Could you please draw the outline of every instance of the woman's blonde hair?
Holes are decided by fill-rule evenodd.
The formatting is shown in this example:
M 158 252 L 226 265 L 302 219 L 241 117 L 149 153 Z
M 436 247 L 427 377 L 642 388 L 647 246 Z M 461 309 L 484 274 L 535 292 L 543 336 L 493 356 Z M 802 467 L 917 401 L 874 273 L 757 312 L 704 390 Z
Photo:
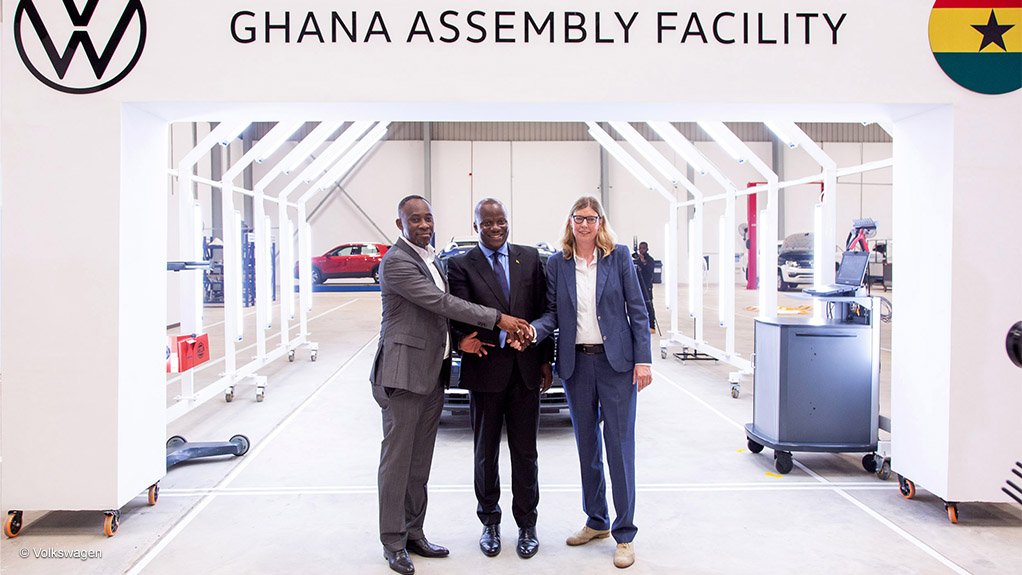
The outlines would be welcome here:
M 591 208 L 596 212 L 600 219 L 600 225 L 596 237 L 596 246 L 600 253 L 600 257 L 608 257 L 615 248 L 615 235 L 605 212 L 597 198 L 590 196 L 582 196 L 573 205 L 567 216 L 564 232 L 561 241 L 563 257 L 568 260 L 573 259 L 575 248 L 575 241 L 572 224 L 572 217 L 578 209 Z

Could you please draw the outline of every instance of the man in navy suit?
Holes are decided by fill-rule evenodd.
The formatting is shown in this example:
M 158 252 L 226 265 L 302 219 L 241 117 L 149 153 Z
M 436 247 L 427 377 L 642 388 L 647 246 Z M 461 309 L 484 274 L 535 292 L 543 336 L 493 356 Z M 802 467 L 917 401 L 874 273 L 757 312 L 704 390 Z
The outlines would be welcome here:
M 588 518 L 580 530 L 567 538 L 567 545 L 580 545 L 612 535 L 617 543 L 614 559 L 615 567 L 624 568 L 634 564 L 635 554 L 632 542 L 638 529 L 633 522 L 635 506 L 635 425 L 637 393 L 652 382 L 649 322 L 643 293 L 627 246 L 615 245 L 606 215 L 596 197 L 584 197 L 576 201 L 569 213 L 562 239 L 563 253 L 550 258 L 546 266 L 548 307 L 541 319 L 532 322 L 536 342 L 558 330 L 558 372 L 563 380 L 574 428 L 580 461 L 584 511 Z M 606 448 L 616 517 L 611 525 L 607 505 L 600 432 L 601 420 L 603 442 Z
M 482 553 L 493 558 L 501 551 L 500 529 L 501 515 L 498 463 L 502 430 L 506 424 L 512 471 L 512 512 L 520 531 L 516 551 L 521 558 L 532 558 L 540 548 L 536 528 L 539 495 L 537 440 L 541 395 L 552 383 L 552 339 L 518 352 L 507 344 L 506 334 L 498 328 L 485 329 L 455 322 L 452 327 L 463 354 L 459 386 L 470 391 L 470 406 L 474 439 L 474 479 L 478 516 L 484 527 L 480 542 Z M 537 249 L 508 243 L 509 223 L 505 208 L 499 200 L 488 197 L 475 204 L 473 228 L 479 235 L 479 246 L 447 262 L 451 295 L 527 320 L 538 319 L 546 308 L 546 280 Z

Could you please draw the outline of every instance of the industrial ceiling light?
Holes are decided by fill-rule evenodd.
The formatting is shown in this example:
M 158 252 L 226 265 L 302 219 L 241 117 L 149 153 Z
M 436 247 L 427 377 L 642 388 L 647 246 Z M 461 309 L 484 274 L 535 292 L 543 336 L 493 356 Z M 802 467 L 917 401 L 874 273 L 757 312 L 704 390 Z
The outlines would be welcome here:
M 771 132 L 791 149 L 797 148 L 799 144 L 797 139 L 794 136 L 795 132 L 790 129 L 789 122 L 765 121 L 764 123 Z
M 678 185 L 684 177 L 676 167 L 672 164 L 659 152 L 636 130 L 628 122 L 610 122 L 611 126 L 623 137 L 659 172 L 674 185 Z
M 656 191 L 660 191 L 660 187 L 653 176 L 646 170 L 632 157 L 608 134 L 594 122 L 585 122 L 589 128 L 589 134 L 636 178 L 642 185 L 648 189 Z
M 743 154 L 744 146 L 740 140 L 721 122 L 717 121 L 697 121 L 698 125 L 730 156 L 740 164 L 745 163 L 747 159 Z
M 692 169 L 701 175 L 705 175 L 707 171 L 705 158 L 693 144 L 668 122 L 648 122 L 648 124 L 673 150 L 681 156 Z
M 360 121 L 352 124 L 314 160 L 302 171 L 298 179 L 306 183 L 312 182 L 330 167 L 350 149 L 353 143 L 367 131 L 375 123 L 371 121 Z
M 272 155 L 293 135 L 304 125 L 304 121 L 294 121 L 290 122 L 279 122 L 262 138 L 253 146 L 253 150 L 256 151 L 254 161 L 261 164 Z
M 344 123 L 341 121 L 323 121 L 288 154 L 280 164 L 280 172 L 289 174 L 299 166 L 331 135 Z
M 359 141 L 302 196 L 302 200 L 316 192 L 330 187 L 350 171 L 359 160 L 380 140 L 386 135 L 390 121 L 381 121 L 363 138 Z

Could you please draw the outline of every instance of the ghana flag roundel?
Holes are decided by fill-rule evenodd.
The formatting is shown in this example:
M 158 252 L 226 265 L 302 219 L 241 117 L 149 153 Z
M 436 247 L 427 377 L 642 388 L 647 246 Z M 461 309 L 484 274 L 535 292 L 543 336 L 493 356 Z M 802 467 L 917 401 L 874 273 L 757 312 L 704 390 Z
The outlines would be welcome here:
M 945 73 L 958 84 L 972 91 L 985 94 L 1003 94 L 1022 88 L 1022 0 L 936 0 L 929 21 L 929 43 L 936 60 Z

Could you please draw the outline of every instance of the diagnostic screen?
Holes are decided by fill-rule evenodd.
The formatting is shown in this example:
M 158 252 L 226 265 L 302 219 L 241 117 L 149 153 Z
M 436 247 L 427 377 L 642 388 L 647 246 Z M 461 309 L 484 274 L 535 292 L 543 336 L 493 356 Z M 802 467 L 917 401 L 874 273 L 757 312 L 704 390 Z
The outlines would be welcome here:
M 861 285 L 864 278 L 869 256 L 869 252 L 861 251 L 848 251 L 843 254 L 842 260 L 837 272 L 836 281 L 837 284 L 857 287 Z

